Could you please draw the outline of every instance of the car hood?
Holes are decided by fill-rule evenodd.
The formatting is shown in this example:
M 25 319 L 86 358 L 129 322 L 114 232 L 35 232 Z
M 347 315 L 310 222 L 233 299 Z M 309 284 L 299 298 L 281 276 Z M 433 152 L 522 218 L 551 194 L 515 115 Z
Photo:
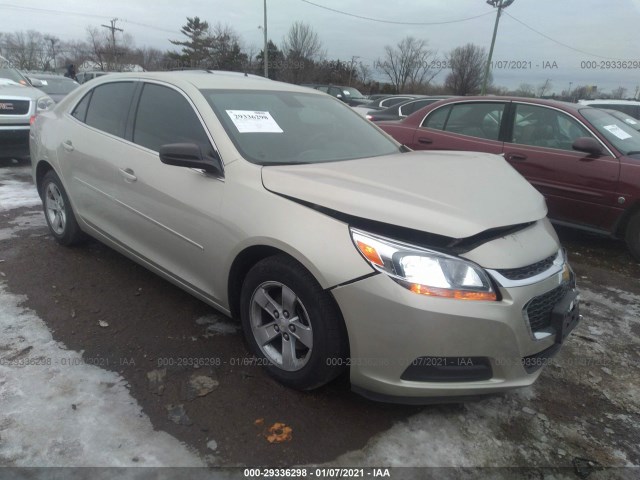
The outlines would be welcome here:
M 414 152 L 354 160 L 315 164 L 262 167 L 263 186 L 269 191 L 353 216 L 454 238 L 467 238 L 489 229 L 536 221 L 546 216 L 547 211 L 543 197 L 500 156 L 485 153 L 432 151 L 428 152 Z
M 0 96 L 7 97 L 18 97 L 29 98 L 33 100 L 36 100 L 45 95 L 44 93 L 37 89 L 32 87 L 24 86 L 17 84 L 8 84 L 0 83 Z

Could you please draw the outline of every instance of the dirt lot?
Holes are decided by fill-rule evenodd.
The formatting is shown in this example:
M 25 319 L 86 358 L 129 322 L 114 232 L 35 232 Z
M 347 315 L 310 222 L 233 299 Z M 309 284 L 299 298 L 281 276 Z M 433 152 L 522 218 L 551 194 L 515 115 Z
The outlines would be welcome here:
M 281 387 L 253 365 L 236 324 L 197 300 L 96 241 L 71 249 L 58 246 L 47 233 L 40 207 L 35 203 L 27 167 L 6 164 L 0 165 L 0 284 L 8 294 L 20 294 L 19 307 L 35 313 L 46 325 L 56 341 L 81 354 L 87 362 L 120 375 L 130 394 L 156 431 L 165 432 L 187 445 L 190 451 L 208 465 L 250 465 L 287 466 L 309 464 L 389 466 L 504 467 L 567 467 L 561 474 L 571 478 L 631 478 L 640 471 L 626 467 L 640 466 L 640 266 L 632 260 L 619 242 L 562 229 L 558 230 L 577 275 L 582 294 L 584 319 L 561 352 L 533 387 L 463 405 L 412 407 L 373 403 L 351 393 L 345 378 L 317 391 L 305 394 Z M 92 464 L 90 451 L 46 460 L 6 442 L 20 426 L 3 407 L 2 378 L 0 374 L 0 466 L 106 464 L 98 459 Z M 265 438 L 265 428 L 278 421 L 292 427 L 292 441 L 272 445 Z M 4 341 L 0 334 L 0 359 L 35 352 Z M 73 410 L 82 409 L 81 403 L 68 402 Z M 60 372 L 73 378 L 73 367 Z M 14 201 L 24 193 L 26 201 Z

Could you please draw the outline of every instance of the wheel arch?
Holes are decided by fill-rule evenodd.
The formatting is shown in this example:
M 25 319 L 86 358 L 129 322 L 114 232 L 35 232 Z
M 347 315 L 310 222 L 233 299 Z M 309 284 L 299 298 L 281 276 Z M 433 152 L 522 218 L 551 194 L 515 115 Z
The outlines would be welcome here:
M 249 271 L 259 262 L 269 257 L 282 255 L 292 259 L 304 269 L 322 286 L 322 283 L 313 272 L 299 259 L 287 252 L 277 247 L 263 244 L 259 244 L 247 247 L 238 253 L 233 261 L 229 270 L 227 285 L 227 294 L 229 309 L 232 318 L 236 319 L 240 319 L 241 292 L 243 283 Z M 340 315 L 347 341 L 347 349 L 349 346 L 348 333 L 342 312 L 338 303 L 329 291 L 329 297 L 330 297 Z
M 55 171 L 53 167 L 47 160 L 42 160 L 37 163 L 35 177 L 35 181 L 37 190 L 40 197 L 42 198 L 42 194 L 41 187 L 42 180 L 47 173 L 52 170 Z
M 640 200 L 638 200 L 630 207 L 625 210 L 620 217 L 613 232 L 616 238 L 624 238 L 626 233 L 627 228 L 630 220 L 633 216 L 640 212 Z

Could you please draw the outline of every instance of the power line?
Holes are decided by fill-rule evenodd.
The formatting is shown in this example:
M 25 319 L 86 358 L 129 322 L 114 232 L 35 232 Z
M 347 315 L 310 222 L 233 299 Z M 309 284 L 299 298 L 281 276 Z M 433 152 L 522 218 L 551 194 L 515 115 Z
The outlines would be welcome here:
M 101 20 L 110 19 L 110 17 L 105 15 L 99 15 L 76 12 L 61 11 L 55 10 L 32 7 L 21 6 L 9 4 L 0 3 L 0 7 L 18 10 L 23 10 L 43 13 L 45 14 L 63 16 L 74 16 L 99 19 Z M 178 30 L 172 30 L 159 27 L 139 22 L 124 19 L 120 19 L 120 21 L 133 25 L 173 34 L 179 33 Z
M 38 8 L 34 7 L 28 7 L 9 4 L 0 4 L 0 6 L 5 8 L 21 10 L 34 11 L 56 15 L 62 15 L 66 16 L 71 15 L 91 18 L 106 19 L 110 17 L 103 15 L 86 14 L 86 13 L 59 11 L 47 9 Z
M 300 0 L 303 2 L 319 8 L 323 9 L 351 17 L 365 20 L 388 24 L 405 25 L 421 26 L 440 25 L 456 23 L 462 22 L 482 17 L 493 14 L 493 12 L 489 12 L 479 15 L 455 20 L 439 22 L 407 22 L 378 19 L 359 15 L 346 12 L 322 5 L 314 3 L 308 0 Z
M 526 28 L 551 41 L 557 44 L 574 51 L 580 53 L 591 56 L 608 60 L 621 60 L 614 58 L 600 55 L 588 52 L 578 49 L 554 39 L 543 33 L 537 30 L 506 12 L 503 13 L 522 25 Z

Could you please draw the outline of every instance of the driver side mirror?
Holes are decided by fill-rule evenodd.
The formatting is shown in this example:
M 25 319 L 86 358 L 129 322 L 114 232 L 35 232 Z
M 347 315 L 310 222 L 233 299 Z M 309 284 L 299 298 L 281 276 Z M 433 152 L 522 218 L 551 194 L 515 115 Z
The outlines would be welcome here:
M 36 88 L 40 88 L 44 86 L 44 84 L 41 80 L 34 78 L 29 78 L 29 80 L 32 86 Z
M 201 147 L 192 143 L 176 143 L 174 144 L 168 144 L 160 146 L 159 155 L 161 162 L 170 165 L 190 168 L 201 169 L 214 175 L 222 176 L 223 172 L 222 164 L 220 158 L 215 154 L 203 154 Z
M 601 145 L 598 141 L 593 138 L 589 137 L 578 137 L 574 142 L 572 146 L 574 150 L 582 152 L 587 153 L 594 156 L 599 156 L 603 154 L 603 150 Z

